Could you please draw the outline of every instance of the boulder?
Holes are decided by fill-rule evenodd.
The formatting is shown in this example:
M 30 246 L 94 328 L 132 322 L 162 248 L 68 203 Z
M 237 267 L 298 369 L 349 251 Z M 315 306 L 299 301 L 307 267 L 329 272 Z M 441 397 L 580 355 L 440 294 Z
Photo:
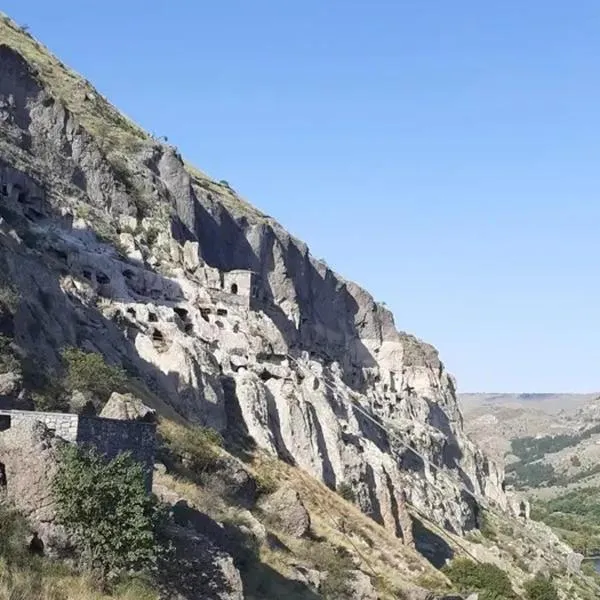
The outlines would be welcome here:
M 377 600 L 378 596 L 376 591 L 373 586 L 370 577 L 363 572 L 358 570 L 355 570 L 348 574 L 352 579 L 352 591 L 351 600 Z
M 38 534 L 48 554 L 59 554 L 69 545 L 64 529 L 56 523 L 56 509 L 52 494 L 52 481 L 58 467 L 59 453 L 66 443 L 55 435 L 42 422 L 32 421 L 16 425 L 0 434 L 0 463 L 4 466 L 6 495 L 8 500 L 16 506 Z
M 309 533 L 311 524 L 310 515 L 304 505 L 297 491 L 288 487 L 282 487 L 279 490 L 265 498 L 260 504 L 260 508 L 272 519 L 283 532 L 291 536 L 298 538 L 304 537 Z
M 160 575 L 161 587 L 166 597 L 181 600 L 244 600 L 243 586 L 240 574 L 234 564 L 232 557 L 214 544 L 205 536 L 187 528 L 172 525 L 167 528 L 165 535 L 172 542 L 174 555 L 171 559 L 161 564 Z
M 130 393 L 124 394 L 113 392 L 100 414 L 101 417 L 113 419 L 149 422 L 155 422 L 156 418 L 156 411 L 148 407 L 140 400 Z

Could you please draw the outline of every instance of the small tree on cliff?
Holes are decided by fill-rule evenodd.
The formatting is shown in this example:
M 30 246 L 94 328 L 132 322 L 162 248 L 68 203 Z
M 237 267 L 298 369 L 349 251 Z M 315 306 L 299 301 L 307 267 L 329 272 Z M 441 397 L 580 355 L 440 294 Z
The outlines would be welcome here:
M 156 562 L 158 550 L 156 534 L 160 519 L 160 511 L 154 497 L 147 495 L 142 467 L 132 459 L 128 453 L 121 454 L 109 462 L 94 450 L 68 446 L 63 451 L 58 470 L 53 483 L 53 490 L 59 520 L 73 536 L 82 553 L 83 566 L 98 575 L 102 583 L 109 582 L 125 571 L 139 572 L 151 569 Z

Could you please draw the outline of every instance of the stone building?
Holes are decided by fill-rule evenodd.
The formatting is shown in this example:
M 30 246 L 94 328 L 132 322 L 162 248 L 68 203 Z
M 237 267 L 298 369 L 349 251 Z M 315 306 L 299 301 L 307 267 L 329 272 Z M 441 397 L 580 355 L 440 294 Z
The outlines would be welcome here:
M 37 422 L 41 422 L 58 437 L 70 443 L 92 446 L 109 459 L 113 458 L 124 452 L 130 452 L 134 460 L 142 465 L 146 474 L 147 488 L 151 490 L 156 440 L 156 424 L 152 422 L 137 421 L 73 414 L 10 410 L 0 410 L 0 437 L 4 431 Z

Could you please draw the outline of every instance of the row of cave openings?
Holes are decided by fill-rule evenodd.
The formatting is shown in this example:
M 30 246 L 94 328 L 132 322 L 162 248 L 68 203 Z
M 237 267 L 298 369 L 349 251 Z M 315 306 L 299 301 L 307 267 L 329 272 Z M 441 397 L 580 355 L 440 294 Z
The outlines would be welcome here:
M 28 205 L 22 210 L 26 218 L 31 221 L 38 221 L 44 218 L 44 214 L 32 206 L 32 204 L 41 204 L 43 200 L 38 197 L 30 196 L 28 192 L 19 184 L 12 184 L 12 192 L 16 192 L 16 199 L 19 204 L 24 205 Z M 0 184 L 0 196 L 3 198 L 9 198 L 10 195 L 7 182 Z

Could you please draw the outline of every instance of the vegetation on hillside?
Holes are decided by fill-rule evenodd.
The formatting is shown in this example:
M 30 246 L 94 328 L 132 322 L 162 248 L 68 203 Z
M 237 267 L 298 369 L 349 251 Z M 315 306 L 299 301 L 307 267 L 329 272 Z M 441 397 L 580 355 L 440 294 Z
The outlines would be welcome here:
M 459 591 L 468 593 L 478 591 L 480 600 L 513 600 L 517 598 L 507 574 L 497 566 L 487 563 L 478 563 L 465 558 L 458 558 L 442 569 Z
M 142 573 L 150 571 L 156 563 L 160 548 L 157 539 L 161 516 L 161 512 L 154 497 L 147 494 L 143 469 L 126 452 L 109 461 L 93 450 L 70 446 L 65 446 L 53 484 L 53 492 L 57 505 L 57 515 L 60 521 L 75 539 L 78 547 L 82 550 L 81 561 L 86 570 L 95 573 L 101 582 L 112 582 L 124 573 L 138 572 Z
M 0 600 L 109 600 L 109 596 L 100 591 L 88 574 L 79 572 L 63 563 L 30 553 L 24 541 L 31 537 L 31 532 L 24 518 L 16 511 L 0 501 Z M 110 596 L 111 600 L 158 600 L 158 595 L 141 579 L 125 577 L 115 585 Z
M 587 555 L 600 555 L 600 504 L 597 500 L 600 496 L 600 488 L 593 487 L 574 490 L 560 496 L 547 501 L 536 500 L 533 505 L 532 512 L 532 518 L 543 521 L 550 526 L 570 545 L 577 551 Z
M 507 480 L 518 489 L 532 488 L 546 486 L 565 486 L 575 483 L 592 475 L 600 473 L 600 464 L 571 475 L 556 472 L 552 465 L 541 461 L 548 454 L 552 454 L 574 446 L 600 432 L 600 424 L 576 434 L 564 434 L 552 436 L 516 438 L 511 441 L 511 453 L 519 458 L 519 461 L 508 465 L 506 469 Z M 577 456 L 573 455 L 570 461 L 572 465 L 577 467 L 582 464 Z

